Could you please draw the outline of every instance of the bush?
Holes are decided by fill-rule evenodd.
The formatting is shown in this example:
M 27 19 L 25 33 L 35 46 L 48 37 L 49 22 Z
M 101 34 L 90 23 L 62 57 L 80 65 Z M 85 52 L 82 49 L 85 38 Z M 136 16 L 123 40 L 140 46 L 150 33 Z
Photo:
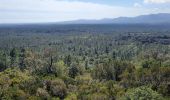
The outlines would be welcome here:
M 162 96 L 155 91 L 154 91 L 149 87 L 145 86 L 141 86 L 143 87 L 140 87 L 128 90 L 125 95 L 125 100 L 162 100 Z
M 168 85 L 162 84 L 164 85 L 160 85 L 157 90 L 157 91 L 163 95 L 164 96 L 170 96 L 170 85 Z
M 59 77 L 66 75 L 67 72 L 66 67 L 67 66 L 65 66 L 63 61 L 58 61 L 60 62 L 54 63 L 55 74 L 58 78 Z
M 107 95 L 100 93 L 95 93 L 91 95 L 90 94 L 89 100 L 109 100 L 109 97 Z
M 3 90 L 1 95 L 1 99 L 4 100 L 25 100 L 28 96 L 24 91 L 15 86 L 13 87 L 11 87 L 6 90 Z
M 25 82 L 21 84 L 20 83 L 20 88 L 23 89 L 23 90 L 31 95 L 37 94 L 36 93 L 38 88 L 43 86 L 43 82 L 38 78 L 35 78 L 34 76 L 34 78 Z
M 73 93 L 69 94 L 64 100 L 78 100 L 77 97 L 77 95 Z
M 94 79 L 105 80 L 115 80 L 115 69 L 113 64 L 110 64 L 107 63 L 103 64 L 98 64 L 94 69 L 92 75 Z
M 45 100 L 49 98 L 50 96 L 46 90 L 42 88 L 38 88 L 37 91 L 36 95 L 42 99 Z
M 13 68 L 9 68 L 4 71 L 0 73 L 0 79 L 3 79 L 3 77 L 8 77 L 8 78 L 11 82 L 10 81 L 11 85 L 17 84 L 20 84 L 29 80 L 33 78 L 32 77 L 28 72 L 29 71 L 26 71 L 22 72 L 19 68 L 15 67 Z
M 47 84 L 47 90 L 49 90 L 52 96 L 59 97 L 60 99 L 64 99 L 65 96 L 66 98 L 67 93 L 67 89 L 65 83 L 60 79 L 56 79 L 58 80 L 49 81 Z
M 84 71 L 84 70 L 83 66 L 79 65 L 75 63 L 73 63 L 69 68 L 69 73 L 68 73 L 71 78 L 74 78 L 78 75 L 82 75 Z

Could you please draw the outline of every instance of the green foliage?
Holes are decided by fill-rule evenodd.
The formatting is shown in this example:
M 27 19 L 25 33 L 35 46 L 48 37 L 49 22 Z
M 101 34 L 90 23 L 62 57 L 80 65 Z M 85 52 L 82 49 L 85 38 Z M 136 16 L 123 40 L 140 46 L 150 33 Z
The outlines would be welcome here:
M 36 77 L 33 78 L 24 82 L 20 84 L 20 88 L 26 92 L 31 95 L 33 95 L 37 93 L 37 89 L 41 87 L 43 87 L 43 83 L 41 79 Z
M 94 71 L 92 74 L 93 78 L 101 80 L 105 79 L 106 80 L 115 80 L 115 69 L 113 64 L 109 64 L 105 63 L 106 64 L 101 64 L 97 65 L 93 71 Z
M 89 100 L 108 100 L 110 98 L 106 95 L 101 93 L 93 93 L 95 94 L 91 94 L 89 97 Z
M 125 95 L 125 100 L 162 100 L 163 99 L 162 96 L 155 91 L 154 91 L 150 88 L 145 86 L 141 86 L 143 87 L 140 87 L 128 90 L 126 94 Z
M 131 65 L 127 66 L 127 67 L 123 73 L 119 76 L 121 80 L 120 83 L 124 88 L 128 88 L 131 87 L 136 86 L 136 82 L 134 81 L 136 81 L 135 72 L 136 71 L 134 66 L 132 65 Z
M 69 56 L 66 56 L 64 60 L 65 64 L 69 67 L 71 65 L 72 61 L 71 55 L 67 55 Z
M 13 66 L 17 66 L 18 65 L 19 55 L 19 51 L 15 48 L 14 48 L 10 51 L 11 63 L 12 68 Z
M 77 27 L 64 25 L 64 28 L 58 25 L 54 27 L 48 26 L 41 26 L 45 28 L 36 27 L 28 29 L 24 29 L 23 27 L 15 32 L 15 29 L 9 28 L 0 30 L 0 36 L 3 36 L 0 40 L 0 100 L 73 100 L 121 100 L 125 99 L 130 100 L 156 100 L 162 99 L 169 100 L 170 88 L 170 62 L 170 48 L 168 39 L 170 39 L 169 32 L 151 32 L 153 31 L 146 32 L 142 30 L 138 32 L 123 32 L 120 28 L 121 32 L 113 31 L 113 29 L 120 29 L 116 28 L 106 26 L 106 28 L 90 25 L 91 27 L 84 25 Z M 70 33 L 68 34 L 62 34 L 64 33 Z
M 158 86 L 162 87 L 162 85 L 165 86 L 164 89 L 166 89 L 166 85 L 167 87 L 168 85 L 168 84 L 170 73 L 169 75 L 170 71 L 170 67 L 160 67 L 156 68 L 158 67 L 152 67 L 154 68 L 146 69 L 141 69 L 137 70 L 136 74 L 137 78 L 137 81 L 139 85 L 145 85 L 150 84 L 154 86 L 152 87 L 156 90 L 160 87 Z M 166 94 L 164 92 L 168 90 L 164 90 L 163 89 L 163 92 L 161 88 L 162 94 Z
M 0 71 L 2 71 L 6 69 L 10 64 L 10 60 L 6 53 L 2 51 L 0 51 Z
M 6 79 L 7 79 L 8 82 L 6 83 L 11 83 L 9 85 L 19 84 L 27 81 L 33 78 L 32 77 L 29 73 L 30 72 L 26 71 L 22 72 L 19 68 L 15 67 L 16 68 L 9 68 L 4 71 L 0 73 L 0 79 L 2 82 L 1 81 L 2 84 L 0 85 L 6 85 L 2 83 L 5 83 L 3 82 L 5 78 Z
M 93 78 L 101 80 L 105 79 L 103 80 L 112 80 L 121 81 L 123 74 L 122 76 L 123 72 L 125 74 L 125 72 L 123 71 L 129 71 L 129 73 L 134 73 L 134 71 L 135 67 L 130 63 L 125 62 L 121 61 L 110 61 L 100 64 L 98 64 L 94 69 L 92 74 Z M 123 75 L 125 76 L 127 75 L 125 75 Z
M 1 82 L 0 87 L 1 91 L 0 94 L 0 98 L 9 100 L 7 99 L 11 100 L 15 99 L 19 100 L 17 99 L 21 100 L 27 98 L 28 95 L 21 89 L 20 89 L 18 85 L 19 85 L 31 79 L 32 78 L 29 74 L 28 72 L 21 72 L 20 69 L 19 69 L 15 67 L 16 68 L 11 68 L 7 69 L 3 72 L 0 73 L 0 84 Z
M 86 73 L 80 76 L 77 76 L 75 79 L 76 83 L 79 84 L 90 84 L 92 81 L 93 80 L 90 74 L 88 73 Z
M 124 95 L 125 93 L 125 87 L 124 89 L 121 85 L 120 87 L 117 83 L 116 85 L 116 82 L 111 80 L 106 82 L 105 83 L 106 88 L 107 87 L 109 94 L 110 98 L 118 99 Z
M 55 73 L 55 75 L 59 77 L 67 75 L 68 71 L 67 73 L 67 67 L 65 66 L 63 61 L 60 61 L 54 64 L 55 69 L 54 67 Z
M 169 95 L 170 91 L 170 86 L 167 84 L 162 84 L 158 86 L 157 89 L 158 93 L 160 93 L 164 96 L 169 96 L 170 94 Z
M 47 81 L 46 86 L 47 90 L 49 91 L 51 95 L 55 97 L 59 97 L 60 99 L 64 99 L 66 97 L 67 93 L 67 89 L 65 84 L 62 80 L 58 79 L 51 81 Z
M 143 61 L 142 66 L 144 68 L 148 68 L 157 67 L 161 67 L 161 66 L 160 62 L 152 59 L 153 60 L 147 60 Z
M 45 100 L 49 98 L 50 96 L 46 90 L 42 88 L 38 88 L 37 91 L 36 95 L 42 99 Z
M 0 97 L 4 100 L 22 100 L 27 98 L 28 96 L 24 91 L 15 86 L 13 87 L 11 87 L 5 90 L 3 90 L 3 92 Z
M 74 78 L 78 75 L 82 75 L 84 71 L 84 68 L 81 66 L 75 63 L 73 63 L 69 68 L 69 70 L 68 75 L 72 78 Z
M 78 100 L 77 97 L 77 95 L 72 93 L 68 95 L 64 100 Z

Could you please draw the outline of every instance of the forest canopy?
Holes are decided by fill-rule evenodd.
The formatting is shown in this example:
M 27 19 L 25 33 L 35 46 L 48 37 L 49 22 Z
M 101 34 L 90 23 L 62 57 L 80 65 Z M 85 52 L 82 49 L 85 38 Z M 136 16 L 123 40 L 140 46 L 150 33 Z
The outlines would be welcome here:
M 34 25 L 20 26 L 16 26 L 0 27 L 0 99 L 3 100 L 74 100 L 169 100 L 170 96 L 170 30 L 157 26 L 148 26 L 148 27 L 140 25 L 125 26 L 105 25 L 50 25 L 39 26 Z

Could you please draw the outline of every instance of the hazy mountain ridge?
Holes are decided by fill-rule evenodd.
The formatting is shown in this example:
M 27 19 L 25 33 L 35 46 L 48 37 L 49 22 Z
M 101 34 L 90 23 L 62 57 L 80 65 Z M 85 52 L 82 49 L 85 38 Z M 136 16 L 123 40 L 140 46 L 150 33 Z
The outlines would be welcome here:
M 76 20 L 70 21 L 60 22 L 60 24 L 161 24 L 165 23 L 170 24 L 170 14 L 168 13 L 161 13 L 157 14 L 154 14 L 144 15 L 133 17 L 120 17 L 112 19 L 106 18 L 107 19 L 95 20 Z

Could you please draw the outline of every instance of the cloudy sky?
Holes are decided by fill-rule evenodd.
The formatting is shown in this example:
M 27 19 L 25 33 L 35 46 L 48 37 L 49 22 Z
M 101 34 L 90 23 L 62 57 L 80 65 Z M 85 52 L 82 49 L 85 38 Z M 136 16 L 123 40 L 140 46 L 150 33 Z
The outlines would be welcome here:
M 161 13 L 170 13 L 170 0 L 0 0 L 0 23 L 29 23 L 50 22 L 57 22 L 70 20 L 85 19 L 97 19 L 110 18 L 114 18 L 122 16 L 126 16 L 128 17 L 146 14 Z

